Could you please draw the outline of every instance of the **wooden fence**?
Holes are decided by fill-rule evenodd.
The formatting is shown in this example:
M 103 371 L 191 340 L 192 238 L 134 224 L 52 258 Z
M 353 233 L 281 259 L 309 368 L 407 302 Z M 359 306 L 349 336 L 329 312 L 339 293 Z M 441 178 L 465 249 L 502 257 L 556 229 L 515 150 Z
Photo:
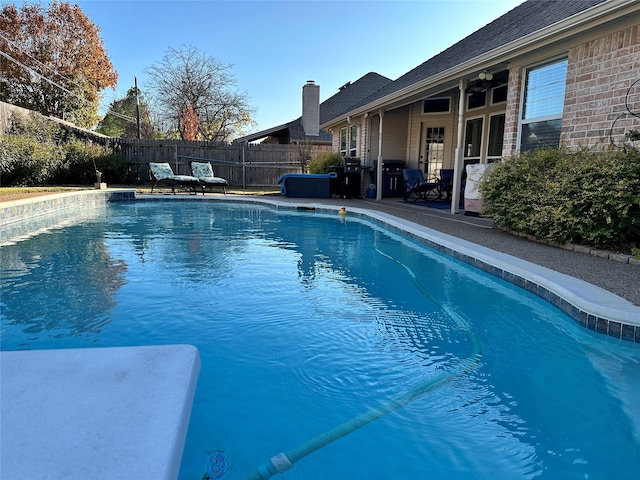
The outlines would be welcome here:
M 190 161 L 210 162 L 214 169 L 215 175 L 226 179 L 232 185 L 245 187 L 250 186 L 275 186 L 279 177 L 286 173 L 301 173 L 305 164 L 312 158 L 322 152 L 330 152 L 332 147 L 303 144 L 295 145 L 265 144 L 223 144 L 211 142 L 173 140 L 150 140 L 118 139 L 117 143 L 125 160 L 130 163 L 130 169 L 139 184 L 149 182 L 148 166 L 149 162 L 169 162 L 175 173 L 190 175 Z
M 123 157 L 129 164 L 128 182 L 142 184 L 150 182 L 148 162 L 169 162 L 176 174 L 190 174 L 190 161 L 202 161 L 212 163 L 216 176 L 225 178 L 231 185 L 244 187 L 251 186 L 276 186 L 281 175 L 287 173 L 301 173 L 309 160 L 320 153 L 332 151 L 331 146 L 320 146 L 303 143 L 292 145 L 270 144 L 234 144 L 198 141 L 168 140 L 146 140 L 111 138 L 76 126 L 67 122 L 51 117 L 44 117 L 67 128 L 82 140 L 100 143 L 122 153 Z M 0 137 L 9 126 L 11 113 L 27 114 L 31 111 L 0 101 Z

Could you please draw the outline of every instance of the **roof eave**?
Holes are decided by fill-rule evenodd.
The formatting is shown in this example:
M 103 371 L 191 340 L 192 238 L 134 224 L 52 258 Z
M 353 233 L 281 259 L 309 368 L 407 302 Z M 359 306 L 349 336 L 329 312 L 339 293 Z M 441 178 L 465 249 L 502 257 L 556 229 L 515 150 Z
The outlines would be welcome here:
M 549 44 L 588 30 L 595 23 L 599 24 L 618 17 L 640 11 L 640 3 L 636 0 L 613 0 L 593 7 L 535 32 L 520 38 L 432 76 L 422 80 L 363 106 L 345 113 L 319 126 L 323 129 L 329 129 L 334 125 L 345 122 L 347 117 L 353 117 L 378 110 L 384 110 L 384 106 L 391 103 L 396 104 L 425 90 L 438 87 L 442 83 L 451 82 L 482 69 L 484 64 L 504 63 L 509 58 L 513 58 L 515 53 L 521 55 Z
M 246 143 L 258 140 L 270 136 L 275 133 L 288 129 L 291 122 L 289 122 L 284 124 L 264 130 L 251 134 L 245 135 L 234 140 L 234 143 Z

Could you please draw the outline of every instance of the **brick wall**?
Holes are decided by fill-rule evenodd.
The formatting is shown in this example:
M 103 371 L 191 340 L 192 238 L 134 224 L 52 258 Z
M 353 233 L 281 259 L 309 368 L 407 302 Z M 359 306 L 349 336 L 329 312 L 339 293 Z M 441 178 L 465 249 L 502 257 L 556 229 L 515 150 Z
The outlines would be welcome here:
M 520 115 L 520 99 L 522 84 L 522 68 L 512 68 L 509 72 L 507 102 L 505 117 L 505 125 L 502 156 L 507 157 L 515 154 L 517 149 L 517 140 L 518 126 Z
M 640 79 L 640 26 L 635 26 L 580 45 L 570 50 L 569 55 L 563 124 L 563 139 L 565 144 L 571 146 L 582 146 L 609 145 L 609 134 L 614 122 L 613 139 L 618 144 L 624 140 L 624 133 L 632 128 L 640 129 L 640 120 L 629 115 L 619 116 L 626 112 L 625 101 L 627 93 L 634 82 Z M 640 113 L 640 81 L 631 90 L 628 100 L 634 112 Z

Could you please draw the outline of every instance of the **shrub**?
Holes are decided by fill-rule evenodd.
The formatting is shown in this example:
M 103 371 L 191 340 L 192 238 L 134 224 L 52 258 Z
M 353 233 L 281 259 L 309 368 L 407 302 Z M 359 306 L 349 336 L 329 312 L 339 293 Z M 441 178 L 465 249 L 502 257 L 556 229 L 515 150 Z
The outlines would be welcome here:
M 524 153 L 497 163 L 479 186 L 483 197 L 483 213 L 492 216 L 497 226 L 528 234 L 557 243 L 573 243 L 604 247 L 629 248 L 640 243 L 640 151 L 628 151 L 591 152 L 586 150 L 571 151 L 560 149 Z
M 39 115 L 28 115 L 14 114 L 11 118 L 11 126 L 5 135 L 0 138 L 0 183 L 4 186 L 36 186 L 48 184 L 91 184 L 96 182 L 96 168 L 104 174 L 102 180 L 120 184 L 125 180 L 127 168 L 120 155 L 110 154 L 108 148 L 76 138 L 59 125 Z
M 60 167 L 50 180 L 53 184 L 83 184 L 96 182 L 96 177 L 94 163 L 95 159 L 105 154 L 102 146 L 83 142 L 75 139 L 63 145 L 65 156 L 64 162 L 60 166 Z
M 95 157 L 97 169 L 102 173 L 102 181 L 114 184 L 123 184 L 135 182 L 136 178 L 130 178 L 131 174 L 129 170 L 129 164 L 124 159 L 120 153 L 109 153 L 105 150 L 103 150 L 101 155 Z M 95 172 L 92 171 L 93 177 L 91 178 L 95 179 Z
M 331 167 L 338 166 L 342 164 L 342 157 L 340 153 L 330 152 L 325 152 L 318 155 L 308 162 L 308 169 L 309 173 L 318 174 L 322 174 L 331 172 Z
M 64 159 L 64 152 L 60 147 L 50 142 L 39 142 L 36 138 L 13 135 L 5 135 L 0 140 L 0 173 L 2 185 L 26 186 L 25 185 L 37 186 L 46 184 L 49 179 L 60 166 Z

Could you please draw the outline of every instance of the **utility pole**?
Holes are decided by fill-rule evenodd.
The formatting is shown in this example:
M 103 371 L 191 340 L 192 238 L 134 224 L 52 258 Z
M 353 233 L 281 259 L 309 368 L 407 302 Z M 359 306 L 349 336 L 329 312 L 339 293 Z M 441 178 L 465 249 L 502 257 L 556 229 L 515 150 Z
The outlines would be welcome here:
M 137 77 L 134 76 L 134 82 L 136 97 L 136 111 L 137 133 L 137 138 L 141 140 L 141 130 L 140 115 L 139 96 L 139 92 L 137 84 Z

